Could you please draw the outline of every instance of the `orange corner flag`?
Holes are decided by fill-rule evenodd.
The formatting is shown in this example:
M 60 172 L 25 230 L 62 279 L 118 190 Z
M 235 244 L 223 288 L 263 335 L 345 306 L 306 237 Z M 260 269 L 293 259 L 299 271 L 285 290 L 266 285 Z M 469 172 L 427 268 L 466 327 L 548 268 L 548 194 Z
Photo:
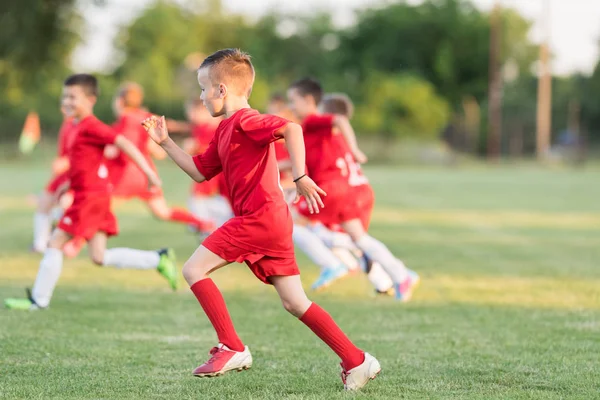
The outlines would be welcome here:
M 23 154 L 27 154 L 31 153 L 39 141 L 40 141 L 41 133 L 39 118 L 38 114 L 34 111 L 30 111 L 27 115 L 19 141 L 19 149 Z

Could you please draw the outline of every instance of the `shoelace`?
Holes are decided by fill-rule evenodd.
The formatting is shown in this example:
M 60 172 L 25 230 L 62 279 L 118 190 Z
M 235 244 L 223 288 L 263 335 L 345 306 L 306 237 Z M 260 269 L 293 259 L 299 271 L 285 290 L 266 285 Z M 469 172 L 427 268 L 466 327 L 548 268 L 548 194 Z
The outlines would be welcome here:
M 209 353 L 211 356 L 211 358 L 205 363 L 207 364 L 211 364 L 218 360 L 224 352 L 225 351 L 221 348 L 217 347 L 213 347 L 209 352 Z
M 344 365 L 341 365 L 342 369 L 341 373 L 341 377 L 343 384 L 346 384 L 347 377 L 351 374 L 345 370 L 343 366 Z

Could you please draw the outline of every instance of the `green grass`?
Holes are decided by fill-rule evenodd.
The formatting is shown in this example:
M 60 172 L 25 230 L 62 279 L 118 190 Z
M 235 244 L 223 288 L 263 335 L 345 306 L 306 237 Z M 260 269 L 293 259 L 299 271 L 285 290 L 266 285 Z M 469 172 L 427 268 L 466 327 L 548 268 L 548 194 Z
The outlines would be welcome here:
M 327 309 L 356 343 L 379 358 L 384 372 L 359 395 L 342 394 L 336 357 L 299 322 L 284 312 L 271 288 L 258 282 L 244 266 L 231 266 L 215 274 L 241 336 L 254 352 L 255 364 L 250 371 L 210 380 L 191 377 L 191 370 L 203 360 L 217 337 L 188 289 L 172 293 L 155 273 L 96 268 L 84 257 L 67 262 L 50 311 L 31 313 L 0 311 L 0 398 L 7 399 L 340 399 L 349 397 L 360 399 L 529 399 L 600 398 L 600 171 L 503 167 L 460 169 L 368 169 L 378 196 L 372 234 L 384 240 L 407 264 L 421 273 L 423 283 L 410 304 L 398 304 L 390 299 L 373 298 L 364 276 L 350 277 L 314 299 Z M 48 174 L 44 167 L 17 162 L 0 166 L 0 297 L 21 296 L 24 287 L 32 284 L 40 257 L 27 252 L 31 237 L 32 208 L 25 203 L 25 196 L 41 188 Z M 180 226 L 153 221 L 139 202 L 129 202 L 116 207 L 123 233 L 109 244 L 146 248 L 174 246 L 182 262 L 195 248 L 194 239 Z M 168 199 L 183 205 L 190 182 L 167 162 L 160 165 Z M 318 270 L 301 256 L 304 283 L 309 286 Z

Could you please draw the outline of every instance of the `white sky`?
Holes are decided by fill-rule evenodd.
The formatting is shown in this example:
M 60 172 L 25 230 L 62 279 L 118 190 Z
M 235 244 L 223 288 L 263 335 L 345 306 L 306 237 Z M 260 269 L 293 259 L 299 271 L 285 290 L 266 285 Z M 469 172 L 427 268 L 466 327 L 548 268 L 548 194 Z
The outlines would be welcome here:
M 550 44 L 555 57 L 553 61 L 553 71 L 558 74 L 566 74 L 577 71 L 588 73 L 592 71 L 598 58 L 600 44 L 600 0 L 499 0 L 502 4 L 516 9 L 529 19 L 535 21 L 530 37 L 538 43 L 544 35 L 544 27 L 542 22 L 544 14 L 543 3 L 547 2 L 550 6 Z M 84 44 L 76 50 L 73 60 L 74 68 L 87 71 L 111 68 L 118 61 L 113 57 L 112 42 L 120 25 L 125 25 L 153 0 L 108 0 L 109 5 L 101 9 L 89 7 L 84 10 L 84 15 L 88 24 L 88 29 L 84 36 Z M 318 10 L 335 10 L 335 22 L 341 25 L 351 24 L 353 20 L 352 10 L 394 1 L 388 0 L 222 0 L 226 7 L 230 10 L 256 17 L 273 8 L 304 14 Z M 490 10 L 495 0 L 471 0 L 481 9 Z M 419 0 L 409 0 L 409 3 L 419 3 Z

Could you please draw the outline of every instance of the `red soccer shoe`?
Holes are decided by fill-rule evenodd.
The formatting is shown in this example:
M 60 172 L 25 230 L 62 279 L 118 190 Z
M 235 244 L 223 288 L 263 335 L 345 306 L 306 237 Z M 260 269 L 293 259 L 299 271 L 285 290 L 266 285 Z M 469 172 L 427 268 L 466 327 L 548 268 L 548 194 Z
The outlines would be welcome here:
M 219 343 L 216 347 L 212 348 L 209 353 L 211 357 L 208 361 L 198 367 L 193 371 L 193 375 L 199 377 L 214 377 L 222 375 L 229 371 L 235 370 L 240 371 L 248 369 L 252 366 L 252 357 L 247 345 L 242 352 L 233 351 L 223 344 Z

